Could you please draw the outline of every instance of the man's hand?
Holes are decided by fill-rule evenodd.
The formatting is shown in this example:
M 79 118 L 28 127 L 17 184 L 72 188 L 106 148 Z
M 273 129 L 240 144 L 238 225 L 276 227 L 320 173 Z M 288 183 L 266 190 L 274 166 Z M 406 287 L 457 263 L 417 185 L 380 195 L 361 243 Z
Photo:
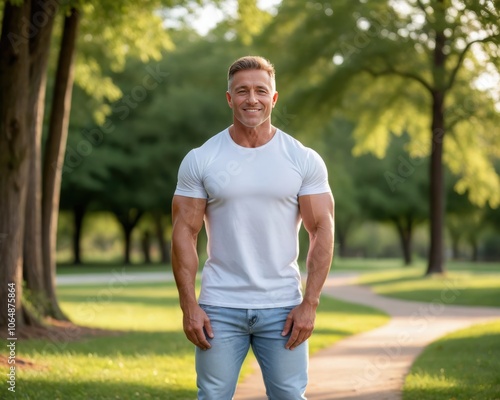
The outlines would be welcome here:
M 316 307 L 304 302 L 293 309 L 289 314 L 286 320 L 284 328 L 281 334 L 283 336 L 288 335 L 291 329 L 291 334 L 289 339 L 285 346 L 286 349 L 292 350 L 307 340 L 312 334 L 314 327 L 316 312 Z
M 208 350 L 211 346 L 207 339 L 206 335 L 211 338 L 214 337 L 210 321 L 207 315 L 199 305 L 195 305 L 184 312 L 183 323 L 184 332 L 189 340 L 198 347 L 203 350 Z

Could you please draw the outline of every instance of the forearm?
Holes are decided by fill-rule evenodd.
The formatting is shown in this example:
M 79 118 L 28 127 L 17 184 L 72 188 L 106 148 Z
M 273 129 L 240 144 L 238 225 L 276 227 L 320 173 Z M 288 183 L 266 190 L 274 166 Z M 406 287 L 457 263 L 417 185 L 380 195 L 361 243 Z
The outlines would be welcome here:
M 191 237 L 186 235 L 178 234 L 174 231 L 172 239 L 172 267 L 176 284 L 178 290 L 180 303 L 181 308 L 184 310 L 197 303 L 195 287 L 196 277 L 199 261 L 196 249 L 196 238 Z
M 319 303 L 321 291 L 329 272 L 333 257 L 334 237 L 333 223 L 323 227 L 320 227 L 314 232 L 310 234 L 310 244 L 306 262 L 307 270 L 307 275 L 306 286 L 304 296 L 304 302 L 316 307 Z

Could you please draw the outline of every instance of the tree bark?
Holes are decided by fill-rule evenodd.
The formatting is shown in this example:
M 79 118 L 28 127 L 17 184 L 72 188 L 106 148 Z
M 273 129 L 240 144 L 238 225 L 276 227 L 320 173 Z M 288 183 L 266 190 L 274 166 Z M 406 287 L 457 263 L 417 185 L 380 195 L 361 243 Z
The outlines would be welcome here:
M 0 39 L 0 196 L 0 295 L 2 306 L 0 310 L 0 327 L 7 327 L 9 320 L 7 302 L 9 298 L 15 298 L 16 320 L 16 328 L 20 328 L 24 323 L 21 304 L 22 294 L 22 267 L 23 261 L 22 248 L 24 229 L 24 212 L 25 208 L 29 159 L 29 137 L 26 117 L 28 110 L 29 54 L 29 43 L 27 22 L 30 16 L 30 2 L 26 0 L 17 7 L 6 1 L 3 13 L 2 30 Z M 9 291 L 15 288 L 15 297 L 9 295 Z
M 79 20 L 78 10 L 72 8 L 69 15 L 65 17 L 63 34 L 61 44 L 55 81 L 54 93 L 43 167 L 42 230 L 42 249 L 44 269 L 44 281 L 50 305 L 49 315 L 57 319 L 67 319 L 60 309 L 55 293 L 55 259 L 57 232 L 57 224 L 59 208 L 61 177 L 62 173 L 60 166 L 62 166 L 66 145 L 71 104 L 71 99 L 74 76 L 74 57 Z
M 77 205 L 73 207 L 74 226 L 73 241 L 73 246 L 74 264 L 79 265 L 81 264 L 81 235 L 83 223 L 83 219 L 85 215 L 85 206 Z
M 23 254 L 24 254 L 24 275 L 27 288 L 30 292 L 33 305 L 41 315 L 46 315 L 45 304 L 46 306 L 43 274 L 42 245 L 41 198 L 41 143 L 46 89 L 47 67 L 53 27 L 59 4 L 52 0 L 31 0 L 31 21 L 38 31 L 30 40 L 29 95 L 28 104 L 27 123 L 29 135 L 29 141 L 31 148 L 29 166 L 29 179 L 27 192 Z
M 444 171 L 442 157 L 443 159 L 443 142 L 445 133 L 444 114 L 445 85 L 444 74 L 444 69 L 446 56 L 444 50 L 446 38 L 443 31 L 437 31 L 436 36 L 434 54 L 434 89 L 432 92 L 432 122 L 431 127 L 432 141 L 430 169 L 430 246 L 427 270 L 426 275 L 438 273 L 444 273 L 444 242 L 443 237 L 444 225 L 445 203 Z

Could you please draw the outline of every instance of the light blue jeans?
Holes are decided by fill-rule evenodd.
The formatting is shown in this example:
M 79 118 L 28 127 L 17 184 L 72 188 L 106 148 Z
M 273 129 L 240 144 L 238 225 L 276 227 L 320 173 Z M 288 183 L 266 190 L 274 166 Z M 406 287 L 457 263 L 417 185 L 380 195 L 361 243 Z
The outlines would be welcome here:
M 231 400 L 234 395 L 241 366 L 251 346 L 261 368 L 266 388 L 266 393 L 269 400 L 293 400 L 306 399 L 305 393 L 308 377 L 307 373 L 308 365 L 308 344 L 305 342 L 293 350 L 284 349 L 289 336 L 280 336 L 289 312 L 295 307 L 289 307 L 266 309 L 238 309 L 201 305 L 210 319 L 214 335 L 213 339 L 208 339 L 212 347 L 205 351 L 196 348 L 196 364 L 198 395 L 198 400 Z

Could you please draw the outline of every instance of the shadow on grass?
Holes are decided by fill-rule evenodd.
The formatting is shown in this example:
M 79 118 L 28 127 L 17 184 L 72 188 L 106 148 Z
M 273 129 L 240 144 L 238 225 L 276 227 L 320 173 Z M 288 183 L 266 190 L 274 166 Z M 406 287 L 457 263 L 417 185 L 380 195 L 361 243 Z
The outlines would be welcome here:
M 159 385 L 151 385 L 134 383 L 125 381 L 121 382 L 97 381 L 58 381 L 56 382 L 32 378 L 26 380 L 18 379 L 16 392 L 19 396 L 18 398 L 35 400 L 44 399 L 99 400 L 134 400 L 139 399 L 162 400 L 195 400 L 197 396 L 196 390 L 191 390 L 179 388 L 165 382 L 165 377 L 161 375 L 161 369 L 157 377 Z
M 60 301 L 71 303 L 87 303 L 92 302 L 111 303 L 119 303 L 140 304 L 152 306 L 159 306 L 163 307 L 168 306 L 176 307 L 179 303 L 178 299 L 171 296 L 144 297 L 142 296 L 130 296 L 125 293 L 121 294 L 117 293 L 109 293 L 103 292 L 98 289 L 93 292 L 88 291 L 84 294 L 64 294 L 60 296 Z
M 186 338 L 183 332 L 177 331 L 172 332 L 133 332 L 111 337 L 88 338 L 78 342 L 42 340 L 33 340 L 23 343 L 23 354 L 29 356 L 35 353 L 52 354 L 63 354 L 65 353 L 73 355 L 82 354 L 84 355 L 93 354 L 99 357 L 114 357 L 119 355 L 130 356 L 160 355 L 179 356 L 186 356 L 194 353 L 194 347 Z
M 68 286 L 58 289 L 58 297 L 62 302 L 81 303 L 97 302 L 106 303 L 114 302 L 153 305 L 158 306 L 178 306 L 178 297 L 174 282 L 155 282 L 153 283 L 128 283 L 125 285 L 118 285 L 115 287 L 111 285 L 101 284 L 103 285 L 95 284 L 72 286 Z

